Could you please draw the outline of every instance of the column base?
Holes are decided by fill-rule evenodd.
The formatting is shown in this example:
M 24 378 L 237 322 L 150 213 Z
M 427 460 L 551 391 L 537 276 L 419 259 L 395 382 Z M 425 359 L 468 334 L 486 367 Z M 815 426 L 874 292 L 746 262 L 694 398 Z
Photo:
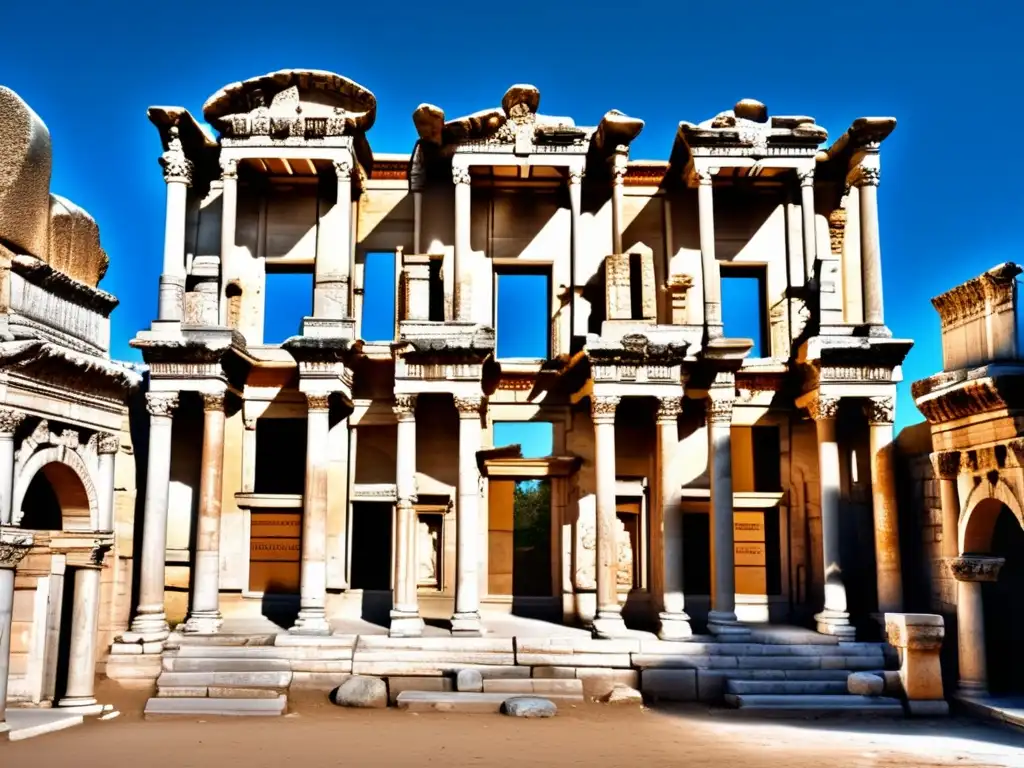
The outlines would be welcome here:
M 599 609 L 596 616 L 593 621 L 592 630 L 593 637 L 599 639 L 610 639 L 623 637 L 628 635 L 628 631 L 622 618 L 621 614 L 617 612 L 605 611 Z
M 714 635 L 725 638 L 744 638 L 750 635 L 751 629 L 739 622 L 735 612 L 730 612 L 710 610 L 708 615 L 707 624 L 708 631 Z
M 663 613 L 659 613 L 659 626 L 658 635 L 659 639 L 669 641 L 680 641 L 692 639 L 693 634 L 689 617 L 685 612 L 675 613 Z
M 214 634 L 218 633 L 223 623 L 223 618 L 219 611 L 199 611 L 191 613 L 185 623 L 178 628 L 179 631 L 188 634 Z
M 478 637 L 482 635 L 481 617 L 477 611 L 470 613 L 457 613 L 452 616 L 451 622 L 452 634 L 465 637 Z
M 85 715 L 100 714 L 103 710 L 103 705 L 99 704 L 94 697 L 66 697 L 58 701 L 56 706 L 60 709 L 73 709 L 77 713 Z
M 390 615 L 390 624 L 388 633 L 389 637 L 421 637 L 425 626 L 422 618 L 416 613 L 411 613 L 396 611 L 392 611 Z
M 975 681 L 959 680 L 957 687 L 957 695 L 967 697 L 983 697 L 988 695 L 988 691 L 987 684 Z
M 300 609 L 295 624 L 289 629 L 289 633 L 303 635 L 331 635 L 332 631 L 323 608 L 313 608 L 311 609 Z
M 131 625 L 130 630 L 122 635 L 122 642 L 129 643 L 137 643 L 156 642 L 165 640 L 170 635 L 170 629 L 164 612 L 141 614 L 136 616 Z
M 855 640 L 856 630 L 849 622 L 849 613 L 826 609 L 815 615 L 816 627 L 816 632 L 838 637 L 842 640 Z

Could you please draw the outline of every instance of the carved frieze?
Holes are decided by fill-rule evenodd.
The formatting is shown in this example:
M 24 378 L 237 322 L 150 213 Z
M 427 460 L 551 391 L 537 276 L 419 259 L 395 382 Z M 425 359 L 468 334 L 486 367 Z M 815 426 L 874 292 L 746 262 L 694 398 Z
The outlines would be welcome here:
M 881 425 L 886 424 L 890 425 L 894 422 L 895 398 L 891 396 L 883 396 L 881 397 L 872 397 L 867 399 L 864 405 L 864 409 L 867 420 L 870 425 Z
M 170 418 L 177 407 L 179 403 L 179 397 L 177 392 L 148 392 L 146 395 L 147 411 L 153 416 L 157 417 Z
M 1012 306 L 1015 294 L 1016 279 L 1022 270 L 1018 265 L 1011 263 L 1004 263 L 932 299 L 932 304 L 939 313 L 941 326 L 944 330 Z
M 820 367 L 819 379 L 823 381 L 846 382 L 891 382 L 893 375 L 892 368 L 882 366 L 860 365 L 825 365 Z
M 596 422 L 614 422 L 616 410 L 621 400 L 620 396 L 599 396 L 591 395 L 591 411 L 592 419 Z
M 843 247 L 847 217 L 847 211 L 841 207 L 831 211 L 828 218 L 830 245 L 830 251 L 833 255 L 840 256 L 843 252 Z
M 807 408 L 812 419 L 816 421 L 835 419 L 838 413 L 840 398 L 817 395 L 808 404 Z
M 993 582 L 997 580 L 1001 569 L 1005 562 L 1005 558 L 999 557 L 966 555 L 948 559 L 949 570 L 957 581 L 976 582 Z
M 10 408 L 0 408 L 0 434 L 13 434 L 24 419 L 25 414 Z

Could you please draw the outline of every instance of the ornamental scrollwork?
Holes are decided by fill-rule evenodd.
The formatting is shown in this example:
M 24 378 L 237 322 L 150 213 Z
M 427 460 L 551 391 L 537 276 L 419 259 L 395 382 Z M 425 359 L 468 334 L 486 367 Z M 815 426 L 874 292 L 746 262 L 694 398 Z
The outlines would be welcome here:
M 307 411 L 325 411 L 329 410 L 329 394 L 325 393 L 306 393 L 307 405 Z
M 862 166 L 858 170 L 856 177 L 853 182 L 855 187 L 873 186 L 877 187 L 880 183 L 880 169 L 875 167 L 866 167 Z
M 178 392 L 150 392 L 146 394 L 147 410 L 152 416 L 159 417 L 171 417 L 179 402 Z
M 452 165 L 452 174 L 453 184 L 458 185 L 462 184 L 469 185 L 470 183 L 470 172 L 468 167 L 457 165 Z
M 621 400 L 620 396 L 595 396 L 591 395 L 591 414 L 594 421 L 614 421 L 617 408 Z
M 454 403 L 461 417 L 474 417 L 479 415 L 483 402 L 483 396 L 475 395 L 473 396 L 454 396 Z
M 225 406 L 226 394 L 223 392 L 215 392 L 213 393 L 202 393 L 203 407 L 205 411 L 215 411 L 222 412 Z
M 399 421 L 415 420 L 415 413 L 416 395 L 410 394 L 395 395 L 395 402 L 393 407 L 393 411 Z
M 627 169 L 624 165 L 616 163 L 611 170 L 613 182 L 614 185 L 619 186 L 623 185 Z
M 333 161 L 333 165 L 338 179 L 340 181 L 350 181 L 352 176 L 353 166 L 352 160 L 349 158 L 341 158 Z
M 836 397 L 828 397 L 818 395 L 807 406 L 811 418 L 816 421 L 835 419 L 838 413 L 840 398 Z
M 0 537 L 0 566 L 9 567 L 13 567 L 17 565 L 29 551 L 32 545 L 32 539 L 28 536 L 22 536 L 17 538 L 9 537 Z
M 657 400 L 656 422 L 674 422 L 678 419 L 682 412 L 682 399 L 679 397 L 662 397 Z
M 238 160 L 234 158 L 229 158 L 221 157 L 219 161 L 221 169 L 221 175 L 222 179 L 237 179 Z
M 997 557 L 965 555 L 948 559 L 948 563 L 951 573 L 957 581 L 972 582 L 992 582 L 997 581 L 1000 570 L 1005 563 L 1005 558 Z
M 120 439 L 118 435 L 111 433 L 99 433 L 97 437 L 97 452 L 100 454 L 113 454 L 118 452 L 120 447 Z
M 0 408 L 0 434 L 13 434 L 24 419 L 25 414 L 10 408 Z
M 895 400 L 892 396 L 869 397 L 864 406 L 865 414 L 870 425 L 880 425 L 891 424 L 894 422 Z
M 165 182 L 177 181 L 191 185 L 193 176 L 193 164 L 185 155 L 177 126 L 171 126 L 169 133 L 168 149 L 161 155 L 159 162 L 163 168 Z

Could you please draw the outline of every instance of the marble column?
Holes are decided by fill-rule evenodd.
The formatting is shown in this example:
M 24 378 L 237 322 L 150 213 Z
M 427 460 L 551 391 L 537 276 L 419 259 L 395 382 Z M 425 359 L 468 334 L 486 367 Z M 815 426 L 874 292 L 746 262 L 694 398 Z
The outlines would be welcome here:
M 204 409 L 204 423 L 201 458 L 198 519 L 197 523 L 192 608 L 183 629 L 187 633 L 212 634 L 218 631 L 223 621 L 219 607 L 220 573 L 220 534 L 224 453 L 225 413 L 225 392 L 202 393 Z
M 658 398 L 658 408 L 656 416 L 657 464 L 657 483 L 662 529 L 663 593 L 660 601 L 659 626 L 658 637 L 664 640 L 688 640 L 692 635 L 689 617 L 684 608 L 682 511 L 680 507 L 680 493 L 681 481 L 674 473 L 674 463 L 679 444 L 679 432 L 678 421 L 682 411 L 682 403 L 679 397 Z
M 903 604 L 901 561 L 899 541 L 898 506 L 895 481 L 895 447 L 893 439 L 893 426 L 895 402 L 894 396 L 870 397 L 866 404 L 866 414 L 869 425 L 869 433 L 876 569 L 878 610 L 880 614 L 901 612 Z
M 618 554 L 616 536 L 617 527 L 615 427 L 615 414 L 621 398 L 617 396 L 601 396 L 591 395 L 591 407 L 595 438 L 596 512 L 596 615 L 593 622 L 593 635 L 599 638 L 609 638 L 623 635 L 626 631 L 619 604 L 617 584 Z
M 107 532 L 114 531 L 115 462 L 117 454 L 120 448 L 120 440 L 118 435 L 109 433 L 99 433 L 97 442 L 98 462 L 98 475 L 99 481 L 97 490 L 98 502 L 98 521 L 97 530 Z
M 863 311 L 865 324 L 873 326 L 884 326 L 882 270 L 877 194 L 880 177 L 879 168 L 861 167 L 854 180 L 859 196 L 862 277 L 864 301 Z
M 102 563 L 106 548 L 97 548 L 93 562 L 87 565 L 80 565 L 74 569 L 73 604 L 68 659 L 66 690 L 57 705 L 63 708 L 91 706 L 97 704 L 94 694 L 96 671 L 96 647 L 99 613 Z
M 158 306 L 158 321 L 181 321 L 184 316 L 184 298 L 186 277 L 185 258 L 185 246 L 187 191 L 192 182 L 193 165 L 184 153 L 177 126 L 172 126 L 169 130 L 168 148 L 160 158 L 166 185 L 166 203 L 163 269 L 160 279 Z
M 389 635 L 393 637 L 417 637 L 423 634 L 424 623 L 419 613 L 417 591 L 417 566 L 415 558 L 416 516 L 414 505 L 416 498 L 416 444 L 415 395 L 396 395 L 394 410 L 397 420 L 396 471 L 396 543 L 393 606 L 390 617 Z
M 706 402 L 706 416 L 711 487 L 710 493 L 713 587 L 712 602 L 708 617 L 708 630 L 713 634 L 738 634 L 750 631 L 738 622 L 735 610 L 735 557 L 734 534 L 734 503 L 732 473 L 731 435 L 732 414 L 735 398 L 735 386 L 730 382 L 728 387 L 712 387 Z
M 982 583 L 997 581 L 1000 570 L 1005 562 L 1004 558 L 985 556 L 965 555 L 950 559 L 949 567 L 958 584 L 957 611 L 958 636 L 959 688 L 961 693 L 969 695 L 985 695 L 988 690 L 984 613 Z
M 238 159 L 220 157 L 222 185 L 222 203 L 220 245 L 220 265 L 219 310 L 218 314 L 221 327 L 229 325 L 228 312 L 228 300 L 226 294 L 228 283 L 235 275 L 233 260 L 235 246 L 237 218 L 237 177 Z
M 123 638 L 125 642 L 139 641 L 143 642 L 162 641 L 169 633 L 164 604 L 166 547 L 172 439 L 172 418 L 179 401 L 178 393 L 166 392 L 151 392 L 146 394 L 147 406 L 150 416 L 150 427 L 142 543 L 139 594 L 139 603 L 129 632 Z
M 814 194 L 814 168 L 798 173 L 801 190 L 802 236 L 803 253 L 805 262 L 805 273 L 807 284 L 815 280 L 816 248 L 816 224 Z
M 461 165 L 452 165 L 453 182 L 455 186 L 455 224 L 454 245 L 455 275 L 455 320 L 470 321 L 472 317 L 473 296 L 472 298 L 473 262 L 471 239 L 471 181 L 469 168 Z
M 570 311 L 564 318 L 560 312 L 559 341 L 558 347 L 552 350 L 552 355 L 570 352 L 572 336 L 586 336 L 588 317 L 581 309 L 582 297 L 577 297 L 575 286 L 584 284 L 578 278 L 584 272 L 582 228 L 581 220 L 582 212 L 582 185 L 586 170 L 573 168 L 569 170 L 568 187 L 570 210 L 570 256 L 571 264 L 568 272 L 568 298 Z
M 0 408 L 0 525 L 9 524 L 13 521 L 13 493 L 15 466 L 15 450 L 14 435 L 25 415 L 11 408 Z
M 481 447 L 481 409 L 483 401 L 481 396 L 455 397 L 455 404 L 459 414 L 458 502 L 456 509 L 456 534 L 457 538 L 455 608 L 451 623 L 453 634 L 475 636 L 481 635 L 478 564 L 480 538 L 480 476 L 476 456 Z
M 616 151 L 611 159 L 612 186 L 611 195 L 612 230 L 612 253 L 616 255 L 623 253 L 623 244 L 622 240 L 623 228 L 624 182 L 628 160 L 628 153 L 621 151 Z
M 307 426 L 306 471 L 304 487 L 301 545 L 300 586 L 300 609 L 294 625 L 289 631 L 298 634 L 330 634 L 331 630 L 326 614 L 326 578 L 327 498 L 329 451 L 329 393 L 306 393 L 307 405 Z
M 696 171 L 698 187 L 699 242 L 700 242 L 704 295 L 704 315 L 708 338 L 720 338 L 723 334 L 723 326 L 721 306 L 721 286 L 719 265 L 716 258 L 713 201 L 713 170 Z
M 840 463 L 836 432 L 836 418 L 838 414 L 839 398 L 818 395 L 808 407 L 816 425 L 818 444 L 820 502 L 824 576 L 824 608 L 815 617 L 818 632 L 838 636 L 844 639 L 852 639 L 855 633 L 854 626 L 850 625 L 844 577 L 841 564 L 841 523 L 839 510 L 840 490 Z
M 335 160 L 333 164 L 337 179 L 337 200 L 320 218 L 317 235 L 314 279 L 313 316 L 318 318 L 343 319 L 350 317 L 350 236 L 352 229 L 352 184 L 353 162 L 350 157 Z
M 941 514 L 941 525 L 942 539 L 941 553 L 944 558 L 956 558 L 959 552 L 959 528 L 960 506 L 957 484 L 960 466 L 960 453 L 955 452 L 938 452 L 931 454 L 934 474 L 939 483 Z
M 0 735 L 8 730 L 5 720 L 5 707 L 7 699 L 15 581 L 15 568 L 27 553 L 32 545 L 32 535 L 14 528 L 0 527 Z

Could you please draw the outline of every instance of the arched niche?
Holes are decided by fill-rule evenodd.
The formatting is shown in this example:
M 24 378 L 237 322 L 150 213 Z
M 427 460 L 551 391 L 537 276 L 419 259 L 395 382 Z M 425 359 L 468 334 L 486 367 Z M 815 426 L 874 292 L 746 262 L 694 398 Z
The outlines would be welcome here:
M 76 452 L 64 446 L 52 446 L 35 452 L 24 464 L 15 482 L 13 505 L 13 523 L 27 528 L 57 530 L 96 530 L 98 526 L 98 500 L 95 486 L 85 462 Z
M 990 552 L 992 547 L 992 538 L 998 518 L 1004 507 L 1008 509 L 1024 529 L 1024 511 L 1020 502 L 1013 490 L 1001 478 L 994 483 L 986 480 L 977 485 L 969 495 L 959 522 L 958 539 L 960 553 L 981 554 Z

